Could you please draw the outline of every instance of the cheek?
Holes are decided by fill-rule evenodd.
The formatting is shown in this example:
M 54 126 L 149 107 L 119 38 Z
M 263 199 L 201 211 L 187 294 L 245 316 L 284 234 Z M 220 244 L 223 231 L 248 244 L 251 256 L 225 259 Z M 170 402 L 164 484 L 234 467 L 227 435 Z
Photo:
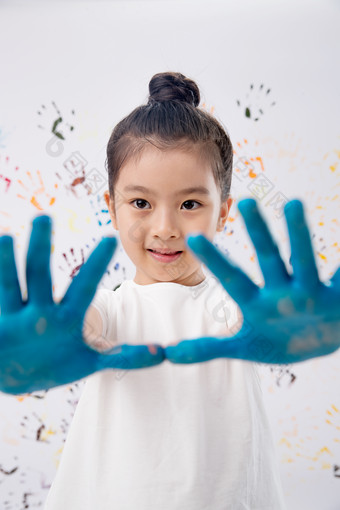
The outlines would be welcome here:
M 217 211 L 212 208 L 209 213 L 202 218 L 201 221 L 202 231 L 203 229 L 207 232 L 211 233 L 215 228 L 218 221 L 219 216 Z
M 123 233 L 123 237 L 127 243 L 137 246 L 145 241 L 146 234 L 146 230 L 143 224 L 143 220 L 139 219 L 135 219 L 131 221 L 125 221 L 121 223 L 121 232 Z

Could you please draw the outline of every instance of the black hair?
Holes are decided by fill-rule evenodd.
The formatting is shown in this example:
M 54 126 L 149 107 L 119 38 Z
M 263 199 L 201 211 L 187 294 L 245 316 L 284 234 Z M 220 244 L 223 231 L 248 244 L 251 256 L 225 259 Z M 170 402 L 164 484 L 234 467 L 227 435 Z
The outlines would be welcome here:
M 114 200 L 114 189 L 122 166 L 130 157 L 139 158 L 146 145 L 151 144 L 162 150 L 177 149 L 185 151 L 195 150 L 211 164 L 215 181 L 221 192 L 221 202 L 229 198 L 231 182 L 233 159 L 233 148 L 228 134 L 220 122 L 205 110 L 198 107 L 200 100 L 200 92 L 196 83 L 179 72 L 163 72 L 153 76 L 149 84 L 149 98 L 147 104 L 136 108 L 116 125 L 112 132 L 107 147 L 107 166 L 110 197 Z

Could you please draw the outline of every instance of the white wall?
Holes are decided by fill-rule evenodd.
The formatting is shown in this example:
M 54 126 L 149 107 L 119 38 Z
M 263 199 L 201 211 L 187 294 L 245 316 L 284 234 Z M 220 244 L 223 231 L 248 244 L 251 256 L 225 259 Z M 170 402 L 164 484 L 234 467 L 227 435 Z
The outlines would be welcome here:
M 289 260 L 289 248 L 282 206 L 287 199 L 302 198 L 308 213 L 321 279 L 328 279 L 339 262 L 340 143 L 339 2 L 334 0 L 306 1 L 143 1 L 59 2 L 1 2 L 0 9 L 1 77 L 0 84 L 0 232 L 15 235 L 19 275 L 24 290 L 25 259 L 31 219 L 43 210 L 54 220 L 54 246 L 52 266 L 56 297 L 62 296 L 70 281 L 71 271 L 85 259 L 102 235 L 113 232 L 102 198 L 107 175 L 104 166 L 106 145 L 112 128 L 119 120 L 147 98 L 149 81 L 153 74 L 167 70 L 179 71 L 197 81 L 202 93 L 202 101 L 229 130 L 235 149 L 235 172 L 233 191 L 235 198 L 256 195 L 278 242 L 284 259 Z M 273 429 L 287 502 L 288 509 L 332 510 L 339 509 L 340 474 L 340 355 L 288 367 L 288 373 L 277 367 L 261 367 L 263 391 Z M 6 510 L 38 507 L 45 499 L 59 461 L 67 431 L 84 382 L 19 398 L 0 394 L 0 507 Z M 216 243 L 255 278 L 261 277 L 252 248 L 234 203 L 226 232 L 216 237 Z M 110 288 L 135 274 L 133 267 L 120 247 L 100 285 Z M 78 172 L 69 173 L 71 155 L 82 158 L 86 177 L 85 184 L 92 183 L 94 192 L 88 196 L 85 185 L 71 186 Z M 50 128 L 59 115 L 57 107 L 63 119 L 59 127 L 65 139 L 57 142 Z M 245 116 L 246 106 L 251 110 L 251 119 Z M 266 184 L 255 187 L 261 178 Z

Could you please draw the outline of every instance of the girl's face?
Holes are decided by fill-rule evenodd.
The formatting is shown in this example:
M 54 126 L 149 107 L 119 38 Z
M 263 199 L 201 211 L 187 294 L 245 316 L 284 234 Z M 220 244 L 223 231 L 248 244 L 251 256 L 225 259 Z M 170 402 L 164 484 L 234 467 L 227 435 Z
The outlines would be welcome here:
M 139 160 L 132 158 L 122 166 L 116 183 L 114 201 L 110 198 L 108 190 L 104 194 L 114 228 L 119 231 L 121 243 L 125 251 L 136 267 L 134 280 L 137 284 L 144 285 L 160 282 L 173 282 L 188 286 L 196 285 L 204 280 L 205 276 L 201 268 L 202 264 L 186 246 L 185 235 L 201 232 L 212 242 L 216 232 L 222 231 L 232 202 L 232 197 L 221 204 L 220 192 L 216 185 L 211 167 L 194 152 L 186 152 L 174 149 L 163 152 L 153 146 L 149 146 L 143 150 Z M 161 254 L 158 252 L 172 252 L 172 255 Z

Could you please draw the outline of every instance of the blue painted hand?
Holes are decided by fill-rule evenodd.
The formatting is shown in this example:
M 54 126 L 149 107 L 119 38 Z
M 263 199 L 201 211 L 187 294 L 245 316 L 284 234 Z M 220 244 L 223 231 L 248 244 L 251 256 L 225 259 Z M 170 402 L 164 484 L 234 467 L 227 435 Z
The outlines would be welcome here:
M 70 285 L 63 299 L 58 303 L 53 302 L 51 275 L 49 265 L 51 246 L 51 220 L 47 215 L 34 218 L 27 256 L 26 273 L 28 298 L 26 302 L 22 300 L 15 262 L 12 236 L 0 236 L 0 391 L 12 394 L 28 393 L 73 382 L 100 370 L 109 368 L 120 369 L 135 369 L 156 365 L 164 361 L 164 350 L 158 345 L 122 345 L 100 354 L 83 342 L 83 326 L 85 314 L 96 292 L 96 288 L 106 269 L 116 248 L 117 242 L 114 237 L 103 238 L 90 255 L 88 259 Z
M 296 199 L 287 203 L 284 210 L 291 246 L 291 261 L 293 273 L 288 273 L 266 224 L 260 214 L 255 199 L 245 199 L 237 204 L 256 250 L 259 264 L 266 284 L 261 288 L 256 285 L 237 267 L 229 261 L 202 235 L 192 235 L 187 237 L 187 243 L 194 253 L 219 280 L 228 293 L 238 304 L 242 312 L 244 320 L 240 331 L 232 337 L 220 338 L 208 337 L 190 340 L 184 340 L 174 346 L 170 346 L 165 349 L 166 358 L 175 363 L 193 363 L 223 357 L 275 364 L 294 363 L 329 354 L 337 350 L 340 345 L 340 267 L 329 282 L 323 284 L 319 279 L 308 228 L 306 224 L 302 203 Z

